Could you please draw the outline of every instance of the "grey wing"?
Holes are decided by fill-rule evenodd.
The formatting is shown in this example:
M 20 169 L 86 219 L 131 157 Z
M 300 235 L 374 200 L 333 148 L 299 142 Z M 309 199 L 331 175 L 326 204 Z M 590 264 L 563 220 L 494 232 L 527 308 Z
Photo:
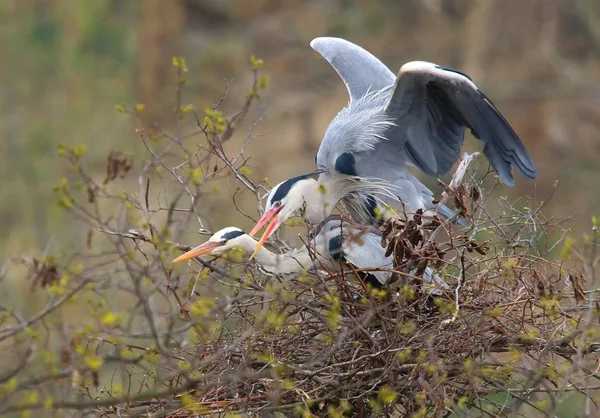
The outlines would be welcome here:
M 359 46 L 343 39 L 330 37 L 320 37 L 313 40 L 310 44 L 312 48 L 323 56 L 337 72 L 347 87 L 351 101 L 356 100 L 370 91 L 377 91 L 394 84 L 396 78 L 393 72 L 388 69 L 381 61 L 370 53 Z
M 373 233 L 365 233 L 358 238 L 354 240 L 349 237 L 343 240 L 343 249 L 346 260 L 351 263 L 359 269 L 381 268 L 385 270 L 389 270 L 393 269 L 393 260 L 391 256 L 385 257 L 385 250 L 381 245 L 381 237 Z M 385 284 L 389 278 L 391 273 L 388 271 L 369 271 L 380 283 Z
M 411 176 L 410 178 L 413 185 L 418 192 L 423 198 L 428 205 L 423 207 L 423 209 L 432 209 L 436 210 L 442 217 L 447 218 L 451 218 L 455 216 L 455 212 L 447 206 L 441 203 L 433 205 L 434 196 L 433 192 L 430 190 L 415 177 Z M 464 218 L 458 217 L 455 221 L 457 224 L 463 227 L 467 227 L 469 225 Z
M 332 121 L 327 129 L 315 159 L 316 166 L 322 170 L 336 171 L 349 175 L 356 175 L 352 153 L 373 150 L 392 124 L 382 110 L 389 99 L 396 77 L 379 59 L 359 46 L 343 39 L 330 37 L 321 37 L 313 40 L 310 45 L 326 59 L 343 80 L 350 96 L 350 103 Z
M 536 168 L 526 149 L 517 135 L 502 115 L 492 103 L 466 75 L 457 71 L 430 63 L 416 61 L 405 64 L 400 71 L 386 111 L 396 124 L 390 136 L 406 141 L 406 149 L 412 162 L 427 174 L 435 176 L 447 173 L 459 156 L 464 137 L 464 129 L 469 128 L 474 135 L 484 142 L 484 153 L 505 184 L 512 186 L 514 182 L 511 171 L 511 165 L 515 166 L 522 174 L 530 178 L 536 178 Z
M 446 206 L 441 204 L 433 205 L 434 193 L 410 173 L 406 167 L 407 160 L 406 151 L 401 141 L 380 141 L 373 151 L 357 153 L 353 155 L 355 161 L 356 174 L 364 178 L 371 178 L 382 179 L 392 184 L 388 189 L 396 198 L 380 194 L 376 197 L 378 201 L 397 210 L 413 213 L 419 209 L 428 210 L 435 210 L 446 219 L 454 216 L 454 212 Z M 350 208 L 353 204 L 358 207 L 358 211 L 352 209 L 353 219 L 360 220 L 369 219 L 368 213 L 372 215 L 372 206 L 363 201 L 369 197 L 359 200 L 351 196 L 343 201 Z M 468 225 L 464 219 L 458 218 L 455 222 L 464 227 Z M 363 216 L 356 216 L 356 213 L 363 213 Z

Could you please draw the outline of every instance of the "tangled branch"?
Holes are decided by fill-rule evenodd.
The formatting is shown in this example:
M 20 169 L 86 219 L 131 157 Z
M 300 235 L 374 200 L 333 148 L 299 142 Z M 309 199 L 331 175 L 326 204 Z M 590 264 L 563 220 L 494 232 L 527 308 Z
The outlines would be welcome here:
M 189 228 L 210 236 L 209 202 L 223 182 L 233 186 L 232 199 L 245 199 L 258 207 L 267 185 L 253 180 L 244 152 L 255 137 L 251 123 L 240 150 L 231 157 L 222 145 L 238 134 L 267 80 L 260 72 L 263 61 L 252 59 L 253 83 L 240 110 L 228 117 L 219 110 L 226 93 L 203 116 L 178 101 L 175 134 L 145 119 L 142 110 L 122 108 L 140 123 L 135 133 L 148 152 L 140 168 L 132 157 L 115 151 L 108 156 L 106 174 L 88 172 L 84 148 L 61 148 L 60 153 L 72 169 L 73 177 L 62 179 L 55 189 L 59 204 L 88 229 L 85 245 L 76 253 L 17 258 L 3 270 L 28 267 L 34 310 L 0 306 L 0 343 L 19 360 L 0 377 L 0 413 L 41 410 L 61 411 L 75 410 L 100 416 L 269 416 L 273 411 L 288 416 L 411 416 L 486 415 L 497 416 L 545 414 L 557 407 L 562 393 L 579 392 L 595 405 L 598 342 L 596 337 L 599 303 L 596 290 L 588 289 L 598 265 L 598 224 L 581 246 L 568 236 L 561 220 L 545 218 L 540 207 L 487 200 L 491 179 L 477 180 L 469 166 L 478 154 L 466 155 L 439 200 L 452 203 L 471 224 L 466 230 L 453 226 L 452 220 L 427 222 L 422 213 L 407 222 L 389 223 L 383 232 L 382 245 L 394 258 L 394 272 L 404 279 L 389 283 L 383 290 L 364 286 L 355 268 L 342 272 L 308 271 L 291 281 L 268 277 L 241 252 L 231 251 L 222 260 L 197 258 L 188 265 L 174 266 L 170 260 L 189 248 Z M 424 287 L 421 275 L 430 266 L 448 286 L 433 283 Z M 176 59 L 179 101 L 186 69 L 184 60 Z M 292 243 L 275 241 L 277 251 L 293 247 Z

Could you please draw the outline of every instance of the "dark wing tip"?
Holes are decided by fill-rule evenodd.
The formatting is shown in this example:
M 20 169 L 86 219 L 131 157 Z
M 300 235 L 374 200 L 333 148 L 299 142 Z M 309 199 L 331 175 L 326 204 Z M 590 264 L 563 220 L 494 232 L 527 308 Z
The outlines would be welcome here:
M 512 157 L 507 158 L 506 152 L 499 147 L 499 144 L 491 141 L 487 141 L 484 146 L 483 151 L 488 160 L 504 184 L 510 187 L 514 187 L 514 179 L 512 175 L 511 164 Z
M 510 176 L 506 177 L 506 176 L 503 177 L 501 176 L 502 181 L 505 185 L 509 187 L 513 187 L 514 185 L 514 179 L 511 173 Z
M 537 175 L 537 170 L 535 166 L 535 165 L 531 159 L 527 153 L 527 155 L 528 161 L 524 161 L 521 157 L 521 161 L 526 164 L 527 168 L 527 170 L 520 170 L 522 174 L 531 179 L 535 179 Z
M 440 70 L 452 72 L 460 75 L 468 79 L 469 81 L 473 81 L 473 80 L 470 76 L 465 73 L 455 69 L 438 65 L 435 65 L 435 68 Z
M 515 184 L 510 171 L 510 164 L 514 165 L 523 175 L 534 180 L 537 174 L 535 165 L 523 143 L 512 127 L 493 103 L 482 91 L 478 89 L 478 93 L 488 108 L 496 118 L 495 126 L 490 133 L 495 138 L 485 138 L 491 144 L 493 142 L 494 146 L 488 147 L 489 152 L 494 152 L 500 154 L 501 158 L 506 162 L 507 166 L 503 173 L 493 164 L 505 184 L 511 187 Z M 475 136 L 479 138 L 479 132 Z M 486 154 L 489 159 L 491 155 Z M 471 132 L 475 133 L 472 127 Z

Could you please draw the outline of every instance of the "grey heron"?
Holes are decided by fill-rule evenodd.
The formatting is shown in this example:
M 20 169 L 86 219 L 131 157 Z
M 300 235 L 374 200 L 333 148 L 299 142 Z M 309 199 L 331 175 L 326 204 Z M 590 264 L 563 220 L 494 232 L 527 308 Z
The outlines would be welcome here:
M 385 255 L 385 250 L 381 245 L 381 235 L 376 231 L 367 231 L 342 219 L 338 216 L 333 215 L 322 222 L 315 237 L 310 239 L 309 245 L 295 249 L 283 254 L 276 254 L 263 247 L 258 249 L 254 258 L 263 273 L 270 275 L 292 276 L 313 268 L 334 271 L 345 265 L 352 265 L 359 272 L 361 279 L 378 289 L 387 282 L 393 273 L 393 257 Z M 237 227 L 227 227 L 213 234 L 208 241 L 176 258 L 173 262 L 178 262 L 208 254 L 218 256 L 238 247 L 248 253 L 254 252 L 258 244 L 256 240 Z M 434 274 L 432 268 L 427 268 L 423 276 L 424 282 L 431 283 L 433 277 L 437 285 L 448 287 L 439 276 Z
M 459 71 L 427 62 L 415 61 L 404 64 L 396 77 L 380 60 L 362 48 L 343 39 L 325 37 L 313 39 L 310 46 L 321 54 L 337 72 L 345 84 L 350 96 L 348 105 L 340 111 L 327 128 L 315 159 L 317 171 L 308 175 L 291 178 L 275 186 L 268 196 L 265 212 L 251 231 L 251 237 L 263 226 L 270 221 L 258 244 L 258 250 L 267 238 L 286 220 L 301 212 L 310 223 L 318 223 L 331 213 L 339 200 L 349 209 L 353 218 L 358 222 L 372 221 L 387 206 L 410 214 L 422 209 L 428 211 L 435 210 L 448 218 L 454 214 L 448 207 L 433 204 L 433 193 L 408 170 L 409 165 L 416 167 L 428 175 L 437 177 L 447 173 L 458 158 L 467 128 L 484 143 L 483 152 L 503 182 L 509 186 L 514 186 L 511 165 L 528 178 L 536 178 L 536 168 L 523 143 L 493 103 L 473 82 L 469 76 Z

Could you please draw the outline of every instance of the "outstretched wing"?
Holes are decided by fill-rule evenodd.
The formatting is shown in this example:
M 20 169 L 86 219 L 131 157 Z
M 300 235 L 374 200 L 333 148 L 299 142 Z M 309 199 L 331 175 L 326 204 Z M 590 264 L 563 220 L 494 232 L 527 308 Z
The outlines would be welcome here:
M 466 128 L 470 129 L 473 135 L 484 142 L 484 153 L 505 184 L 512 186 L 514 182 L 511 171 L 511 165 L 515 166 L 522 174 L 530 178 L 536 178 L 536 167 L 520 139 L 502 115 L 489 99 L 477 87 L 468 76 L 458 71 L 426 62 L 415 61 L 405 64 L 399 72 L 394 89 L 386 108 L 386 112 L 396 125 L 390 133 L 390 141 L 395 142 L 406 142 L 406 149 L 412 162 L 428 175 L 437 176 L 447 173 L 459 156 Z
M 359 46 L 343 39 L 330 37 L 321 37 L 313 40 L 310 46 L 324 57 L 341 77 L 347 88 L 350 98 L 348 106 L 341 110 L 328 127 L 315 159 L 318 168 L 325 171 L 335 171 L 348 175 L 356 175 L 354 153 L 373 150 L 379 141 L 385 140 L 383 133 L 387 131 L 391 125 L 382 109 L 388 101 L 396 77 L 379 59 Z
M 377 91 L 394 84 L 396 78 L 394 74 L 377 58 L 359 46 L 343 39 L 330 37 L 320 37 L 313 40 L 310 44 L 312 48 L 323 56 L 337 72 L 347 87 L 350 97 L 350 101 L 356 100 L 371 91 Z

